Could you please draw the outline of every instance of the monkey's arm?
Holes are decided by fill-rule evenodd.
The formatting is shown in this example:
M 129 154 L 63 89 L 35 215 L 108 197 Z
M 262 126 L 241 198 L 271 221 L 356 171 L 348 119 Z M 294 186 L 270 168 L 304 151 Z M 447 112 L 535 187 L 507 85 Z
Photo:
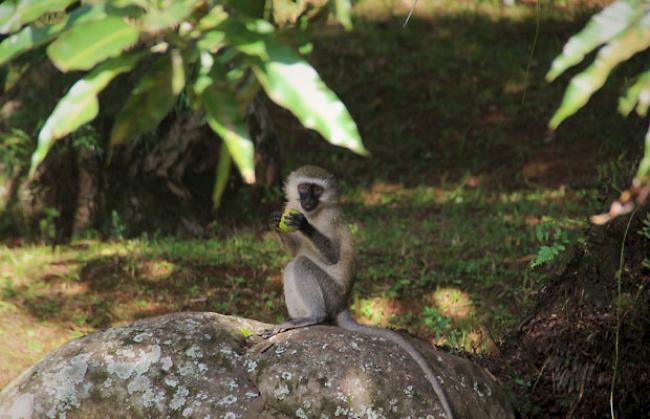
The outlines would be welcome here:
M 327 263 L 333 265 L 337 264 L 339 260 L 339 251 L 338 246 L 333 243 L 330 239 L 315 228 L 306 218 L 302 213 L 293 213 L 284 216 L 286 225 L 297 228 L 311 243 L 315 248 L 318 254 L 322 255 Z
M 299 229 L 313 244 L 321 255 L 325 258 L 327 262 L 333 265 L 337 263 L 339 259 L 339 252 L 337 246 L 328 238 L 307 221 L 303 216 L 303 221 L 300 226 Z

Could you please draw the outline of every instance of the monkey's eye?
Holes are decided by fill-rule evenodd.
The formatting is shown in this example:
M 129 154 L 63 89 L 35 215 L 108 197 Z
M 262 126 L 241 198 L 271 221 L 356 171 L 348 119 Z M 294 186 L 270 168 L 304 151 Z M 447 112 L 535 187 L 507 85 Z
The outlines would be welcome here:
M 313 191 L 314 195 L 319 196 L 322 194 L 323 190 L 323 188 L 322 187 L 318 185 L 314 185 L 313 187 Z
M 299 184 L 298 187 L 298 192 L 302 194 L 310 192 L 309 191 L 309 186 L 306 184 Z

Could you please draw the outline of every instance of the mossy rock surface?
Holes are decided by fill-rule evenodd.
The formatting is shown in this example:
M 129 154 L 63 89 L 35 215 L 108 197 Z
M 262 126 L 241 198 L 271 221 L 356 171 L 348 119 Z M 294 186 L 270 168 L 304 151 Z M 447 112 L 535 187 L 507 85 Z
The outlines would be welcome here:
M 121 418 L 154 418 L 179 417 L 206 418 L 359 417 L 368 418 L 423 417 L 444 417 L 438 402 L 428 383 L 408 356 L 388 342 L 329 326 L 320 326 L 288 332 L 266 341 L 249 334 L 271 326 L 256 321 L 213 313 L 176 313 L 106 330 L 73 341 L 52 352 L 8 385 L 0 394 L 0 418 L 88 418 L 92 417 Z M 514 418 L 512 410 L 496 383 L 485 371 L 464 359 L 417 344 L 436 372 L 460 418 Z

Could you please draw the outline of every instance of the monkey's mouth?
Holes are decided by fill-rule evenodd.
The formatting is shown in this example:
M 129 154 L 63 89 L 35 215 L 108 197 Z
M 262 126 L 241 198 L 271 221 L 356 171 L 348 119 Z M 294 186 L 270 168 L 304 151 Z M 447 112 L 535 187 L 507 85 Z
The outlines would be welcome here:
M 310 201 L 302 201 L 301 204 L 302 208 L 306 211 L 310 211 L 314 210 L 317 206 L 318 203 L 315 201 L 308 200 Z

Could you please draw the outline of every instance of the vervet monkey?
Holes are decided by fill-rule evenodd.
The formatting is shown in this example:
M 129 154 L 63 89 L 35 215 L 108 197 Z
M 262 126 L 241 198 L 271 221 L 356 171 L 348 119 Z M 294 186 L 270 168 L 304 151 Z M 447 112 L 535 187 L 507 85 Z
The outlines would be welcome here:
M 399 345 L 415 360 L 432 386 L 448 419 L 453 419 L 451 406 L 431 367 L 414 346 L 398 334 L 389 330 L 358 324 L 353 320 L 348 308 L 348 301 L 355 274 L 355 258 L 352 236 L 338 203 L 338 195 L 334 176 L 325 170 L 315 166 L 304 166 L 289 174 L 285 184 L 286 205 L 282 215 L 275 215 L 273 221 L 281 239 L 293 256 L 283 272 L 283 285 L 286 305 L 291 319 L 260 334 L 267 338 L 288 330 L 310 326 L 329 321 L 344 329 L 387 339 Z

